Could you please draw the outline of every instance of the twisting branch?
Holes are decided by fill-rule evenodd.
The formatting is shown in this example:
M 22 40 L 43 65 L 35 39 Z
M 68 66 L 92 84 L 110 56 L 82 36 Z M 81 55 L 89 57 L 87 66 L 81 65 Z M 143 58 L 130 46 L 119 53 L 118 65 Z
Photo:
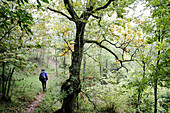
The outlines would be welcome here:
M 70 17 L 64 13 L 60 11 L 58 11 L 49 7 L 46 8 L 52 11 L 60 14 L 64 16 L 70 20 L 73 21 L 73 18 Z
M 75 20 L 79 17 L 78 16 L 74 10 L 72 5 L 70 4 L 69 0 L 64 0 L 64 3 L 67 10 L 74 20 Z
M 113 55 L 115 55 L 113 56 L 117 59 L 116 60 L 120 62 L 120 67 L 116 69 L 113 70 L 118 70 L 122 68 L 125 68 L 128 73 L 128 69 L 123 65 L 123 62 L 125 62 L 134 61 L 132 59 L 130 60 L 122 60 L 124 61 L 120 60 L 119 58 L 113 51 L 103 45 L 102 44 L 103 41 L 99 42 L 98 42 L 94 40 L 84 40 L 85 43 L 93 43 L 97 44 L 97 45 L 111 53 Z
M 99 60 L 97 60 L 87 53 L 85 54 L 96 62 L 100 64 L 101 65 L 100 61 L 99 63 L 98 61 Z
M 104 9 L 106 9 L 111 3 L 112 2 L 116 1 L 114 0 L 109 0 L 104 6 L 97 8 L 92 12 L 94 12 Z
M 68 47 L 68 51 L 67 52 L 70 50 L 72 52 L 73 52 L 70 47 L 70 46 L 66 40 L 64 38 L 64 40 L 66 43 Z
M 111 4 L 112 1 L 114 1 L 114 0 L 109 0 L 104 6 L 94 9 L 94 6 L 92 5 L 90 6 L 90 8 L 86 8 L 86 11 L 83 12 L 81 15 L 80 18 L 83 18 L 83 19 L 88 20 L 88 19 L 90 16 L 93 16 L 94 18 L 99 19 L 99 25 L 101 28 L 100 21 L 101 21 L 101 17 L 98 17 L 98 16 L 93 15 L 93 13 L 94 13 L 97 11 L 107 8 Z M 93 10 L 94 9 L 94 10 Z
M 98 23 L 101 28 L 101 26 L 100 21 L 101 23 L 101 17 L 100 16 L 96 16 L 92 14 L 93 17 L 100 20 L 99 21 Z
M 101 19 L 101 17 L 97 16 L 96 16 L 92 14 L 93 17 L 97 19 Z
M 4 37 L 8 34 L 9 35 L 11 30 L 16 27 L 17 24 L 16 24 L 13 26 L 6 32 L 5 33 L 0 39 L 0 41 L 4 38 L 6 38 Z
M 134 52 L 131 56 L 131 60 L 133 57 L 139 49 L 137 47 Z
M 61 56 L 64 56 L 67 52 L 68 54 L 69 50 L 73 53 L 72 49 L 71 49 L 69 44 L 66 40 L 66 39 L 63 38 L 64 42 L 67 44 L 68 48 L 68 50 L 64 52 L 65 53 Z M 63 33 L 64 35 L 64 32 Z
M 115 43 L 113 43 L 110 41 L 105 39 L 101 41 L 101 43 L 105 41 L 106 42 L 107 42 L 112 45 L 116 47 L 116 48 L 120 48 L 122 47 L 118 47 L 116 44 L 119 42 Z
M 81 90 L 81 91 L 87 98 L 93 105 L 95 110 L 97 110 L 97 108 L 95 104 L 86 93 Z
M 94 40 L 84 40 L 85 43 L 94 43 L 101 47 L 102 48 L 106 50 L 115 56 L 116 60 L 119 60 L 120 62 L 120 60 L 116 54 L 108 48 L 103 45 L 100 43 Z

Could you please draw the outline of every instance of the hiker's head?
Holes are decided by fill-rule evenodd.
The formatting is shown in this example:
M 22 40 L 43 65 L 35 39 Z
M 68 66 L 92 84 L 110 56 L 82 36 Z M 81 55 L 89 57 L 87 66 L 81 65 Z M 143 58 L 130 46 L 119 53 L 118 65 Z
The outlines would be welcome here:
M 44 67 L 43 69 L 42 67 L 42 71 L 45 71 Z

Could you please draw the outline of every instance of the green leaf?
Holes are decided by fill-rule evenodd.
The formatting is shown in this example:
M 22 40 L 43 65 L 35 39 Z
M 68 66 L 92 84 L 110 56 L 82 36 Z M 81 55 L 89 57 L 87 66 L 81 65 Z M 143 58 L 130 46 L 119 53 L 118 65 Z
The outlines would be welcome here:
M 69 8 L 68 5 L 67 3 L 65 7 L 68 9 Z
M 28 3 L 28 0 L 23 0 L 27 3 Z
M 117 12 L 116 10 L 118 18 L 123 18 L 122 12 L 119 10 Z
M 42 0 L 43 2 L 48 3 L 50 2 L 47 0 Z

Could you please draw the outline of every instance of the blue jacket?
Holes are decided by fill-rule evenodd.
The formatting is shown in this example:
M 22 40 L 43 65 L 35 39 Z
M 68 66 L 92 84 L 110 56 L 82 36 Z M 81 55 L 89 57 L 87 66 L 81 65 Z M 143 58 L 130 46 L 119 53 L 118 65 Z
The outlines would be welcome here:
M 48 80 L 48 76 L 46 72 L 45 71 L 41 71 L 41 72 L 39 75 L 39 80 L 42 82 L 44 82 Z M 41 73 L 45 73 L 45 79 L 41 80 L 40 76 L 41 74 Z

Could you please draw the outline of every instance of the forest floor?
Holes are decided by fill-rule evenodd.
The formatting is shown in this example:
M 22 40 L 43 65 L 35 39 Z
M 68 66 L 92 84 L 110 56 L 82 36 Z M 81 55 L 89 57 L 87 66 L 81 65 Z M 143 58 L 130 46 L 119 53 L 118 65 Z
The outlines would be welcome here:
M 25 113 L 33 113 L 36 108 L 41 101 L 44 97 L 45 96 L 45 92 L 42 91 L 39 95 L 36 96 L 36 100 L 31 103 L 28 105 L 26 110 Z M 49 59 L 49 63 L 53 65 L 54 66 L 56 66 L 55 60 L 54 62 L 53 60 Z M 53 74 L 50 76 L 49 75 L 49 80 L 50 80 L 54 77 L 55 73 Z M 47 81 L 47 85 L 48 87 L 48 83 Z

